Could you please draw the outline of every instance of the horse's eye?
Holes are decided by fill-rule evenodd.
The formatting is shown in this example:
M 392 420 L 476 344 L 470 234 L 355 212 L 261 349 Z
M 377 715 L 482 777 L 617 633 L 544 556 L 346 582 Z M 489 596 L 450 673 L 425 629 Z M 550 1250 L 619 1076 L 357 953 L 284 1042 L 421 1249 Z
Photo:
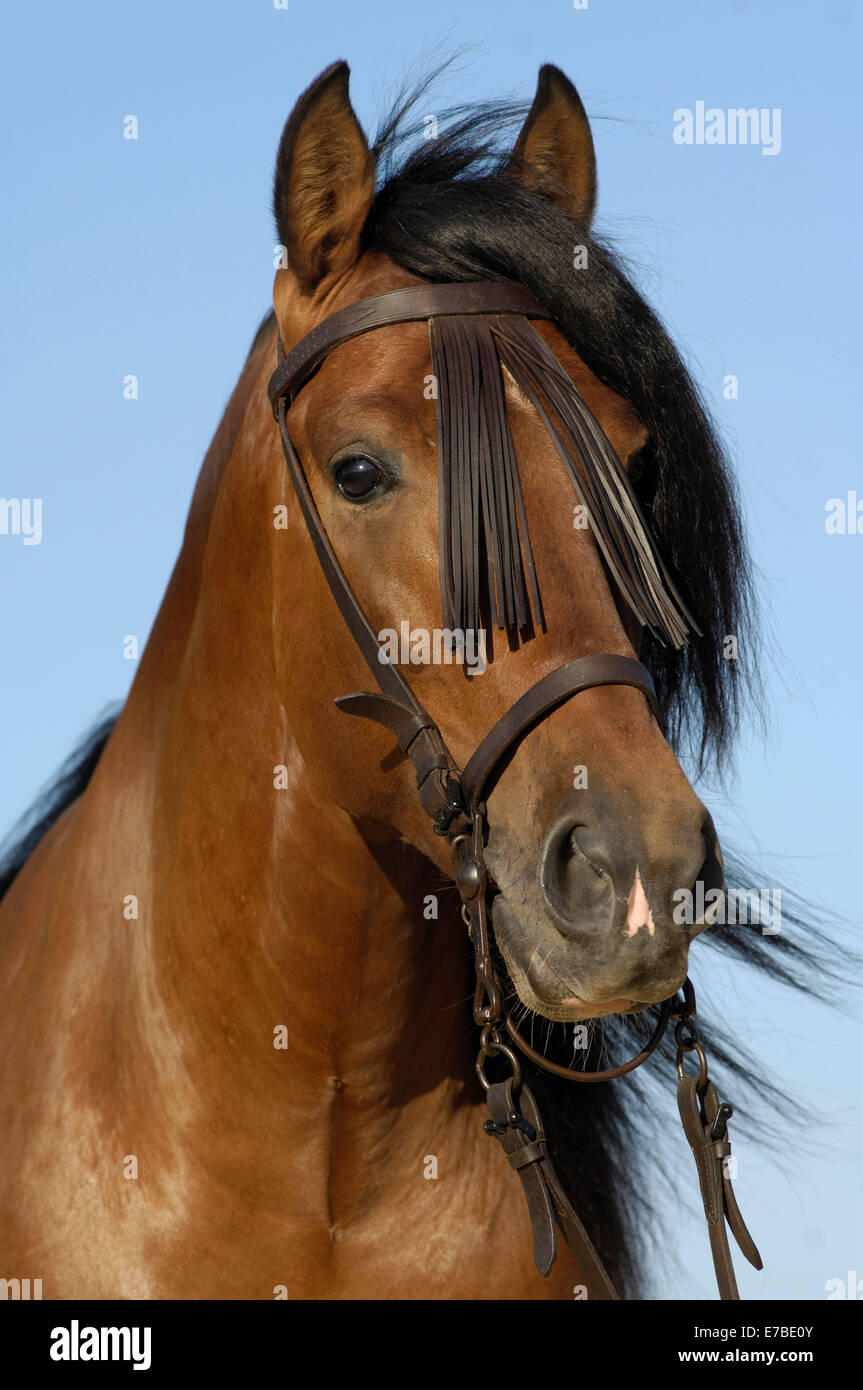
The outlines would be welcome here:
M 366 501 L 384 480 L 384 476 L 378 466 L 364 456 L 352 456 L 339 461 L 332 470 L 336 482 L 342 495 L 352 501 Z

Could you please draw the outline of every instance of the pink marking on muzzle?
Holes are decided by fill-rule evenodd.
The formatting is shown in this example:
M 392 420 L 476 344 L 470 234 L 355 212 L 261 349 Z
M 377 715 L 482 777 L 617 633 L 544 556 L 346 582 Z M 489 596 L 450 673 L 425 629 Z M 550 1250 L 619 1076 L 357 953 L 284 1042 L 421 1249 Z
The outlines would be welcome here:
M 643 887 L 638 868 L 636 868 L 634 881 L 628 897 L 627 936 L 632 938 L 642 927 L 646 926 L 650 936 L 654 935 L 655 925 L 651 910 Z

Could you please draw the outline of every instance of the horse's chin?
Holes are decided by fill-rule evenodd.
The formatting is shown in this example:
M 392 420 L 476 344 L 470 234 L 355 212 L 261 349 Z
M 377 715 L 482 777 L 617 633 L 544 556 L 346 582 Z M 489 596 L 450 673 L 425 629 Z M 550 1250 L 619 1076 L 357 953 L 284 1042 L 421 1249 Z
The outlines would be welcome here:
M 505 897 L 498 893 L 492 903 L 492 922 L 496 943 L 520 1002 L 530 1011 L 551 1021 L 580 1022 L 613 1014 L 630 1014 L 640 1012 L 655 1000 L 640 1001 L 624 995 L 592 998 L 588 989 L 562 962 L 559 933 L 551 926 L 529 932 Z

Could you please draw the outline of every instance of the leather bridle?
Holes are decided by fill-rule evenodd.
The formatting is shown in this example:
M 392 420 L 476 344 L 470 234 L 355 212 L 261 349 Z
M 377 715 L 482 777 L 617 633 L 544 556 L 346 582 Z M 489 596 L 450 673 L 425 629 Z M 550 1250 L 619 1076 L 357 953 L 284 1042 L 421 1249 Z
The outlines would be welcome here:
M 521 1065 L 510 1043 L 539 1067 L 569 1081 L 601 1082 L 623 1075 L 642 1064 L 658 1047 L 670 1019 L 676 1020 L 678 1100 L 686 1134 L 696 1158 L 721 1297 L 738 1298 L 725 1229 L 726 1219 L 748 1259 L 759 1269 L 762 1263 L 738 1212 L 725 1161 L 730 1151 L 726 1128 L 730 1107 L 719 1105 L 694 1024 L 695 996 L 688 979 L 682 994 L 662 1003 L 654 1031 L 641 1051 L 624 1064 L 601 1071 L 575 1071 L 550 1062 L 524 1040 L 508 1012 L 493 960 L 489 924 L 490 884 L 483 853 L 486 830 L 486 796 L 506 757 L 538 722 L 583 691 L 605 685 L 627 685 L 642 691 L 659 723 L 662 716 L 650 672 L 637 659 L 603 653 L 573 659 L 542 677 L 495 723 L 461 770 L 447 747 L 439 727 L 417 698 L 397 666 L 383 659 L 382 648 L 341 567 L 322 522 L 286 424 L 288 404 L 332 350 L 360 334 L 391 325 L 428 319 L 431 334 L 436 320 L 449 316 L 511 316 L 550 320 L 554 317 L 525 287 L 498 281 L 450 284 L 423 284 L 376 295 L 331 314 L 286 354 L 279 340 L 277 367 L 269 383 L 269 397 L 279 427 L 285 460 L 318 561 L 344 619 L 380 690 L 347 694 L 335 699 L 342 712 L 374 720 L 389 730 L 414 766 L 419 800 L 437 835 L 448 837 L 454 877 L 461 898 L 462 914 L 473 947 L 476 978 L 473 1017 L 481 1031 L 477 1073 L 488 1099 L 490 1117 L 484 1128 L 500 1141 L 523 1186 L 533 1227 L 535 1261 L 541 1274 L 549 1273 L 556 1255 L 556 1225 L 560 1226 L 575 1255 L 591 1298 L 613 1299 L 618 1297 L 580 1220 L 567 1199 L 549 1157 L 538 1105 L 521 1076 Z M 506 1057 L 512 1073 L 505 1081 L 489 1082 L 484 1072 L 487 1058 Z M 645 540 L 646 527 L 635 511 L 630 513 L 626 543 L 634 549 Z M 701 1064 L 698 1077 L 686 1076 L 682 1065 L 684 1053 L 695 1051 Z M 591 426 L 605 440 L 598 423 L 587 412 Z

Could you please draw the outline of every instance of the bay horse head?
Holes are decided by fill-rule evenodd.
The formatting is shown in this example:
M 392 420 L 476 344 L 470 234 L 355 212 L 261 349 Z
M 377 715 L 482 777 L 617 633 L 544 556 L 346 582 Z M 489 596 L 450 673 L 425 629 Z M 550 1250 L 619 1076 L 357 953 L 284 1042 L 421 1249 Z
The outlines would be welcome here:
M 658 554 L 626 473 L 650 450 L 651 439 L 632 402 L 594 372 L 561 328 L 559 306 L 534 302 L 517 321 L 503 316 L 515 272 L 502 255 L 508 212 L 544 202 L 555 238 L 544 242 L 541 226 L 520 279 L 541 283 L 555 257 L 568 256 L 551 274 L 574 285 L 599 251 L 585 242 L 596 196 L 595 158 L 589 126 L 577 92 L 557 68 L 543 68 L 534 102 L 507 162 L 492 176 L 500 207 L 498 245 L 489 245 L 482 270 L 466 256 L 485 190 L 468 180 L 392 189 L 376 201 L 376 161 L 349 101 L 347 65 L 328 68 L 300 99 L 286 126 L 278 155 L 273 203 L 287 265 L 277 271 L 273 304 L 286 360 L 274 379 L 273 401 L 283 403 L 283 439 L 299 489 L 308 488 L 305 523 L 291 508 L 289 545 L 274 577 L 284 702 L 304 762 L 328 797 L 359 821 L 413 846 L 448 875 L 451 855 L 419 803 L 414 767 L 387 732 L 344 711 L 389 722 L 381 697 L 342 698 L 369 680 L 333 597 L 332 563 L 355 600 L 348 622 L 366 620 L 381 647 L 380 660 L 400 663 L 408 700 L 431 718 L 455 766 L 463 770 L 488 731 L 561 668 L 613 677 L 574 682 L 557 704 L 527 710 L 516 736 L 503 735 L 482 787 L 484 866 L 493 894 L 493 935 L 523 1008 L 555 1021 L 636 1012 L 673 995 L 685 978 L 689 945 L 707 922 L 674 912 L 681 893 L 723 884 L 721 857 L 713 824 L 668 742 L 638 665 L 646 631 L 673 653 L 686 639 L 710 640 L 691 617 L 668 572 L 675 556 Z M 449 261 L 446 283 L 423 273 L 422 219 L 435 226 Z M 484 324 L 465 313 L 466 289 L 479 293 L 492 289 Z M 413 263 L 392 244 L 392 228 L 417 244 Z M 431 278 L 438 283 L 437 299 L 410 297 Z M 399 319 L 401 301 L 421 308 Z

